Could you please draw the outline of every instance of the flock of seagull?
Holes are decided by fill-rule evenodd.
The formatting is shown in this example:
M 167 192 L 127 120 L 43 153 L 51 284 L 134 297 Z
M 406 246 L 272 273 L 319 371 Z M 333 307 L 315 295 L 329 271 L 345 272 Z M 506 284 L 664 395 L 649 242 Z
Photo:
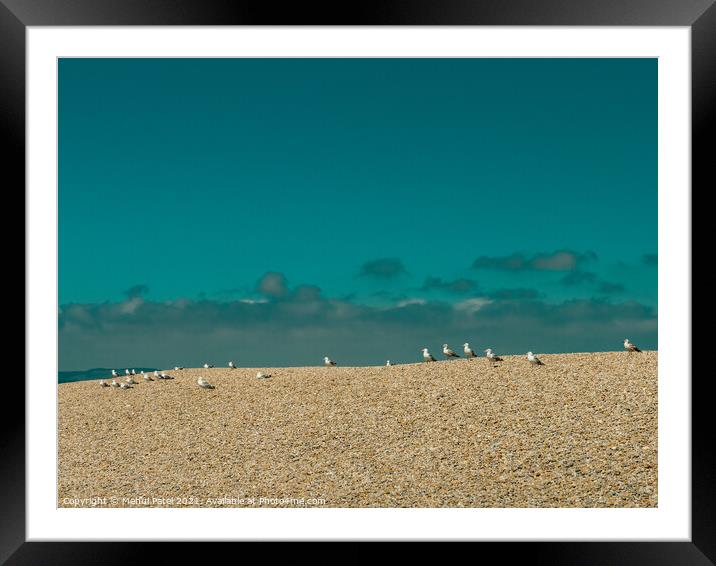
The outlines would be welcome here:
M 491 348 L 484 349 L 486 359 L 493 363 L 493 368 L 495 363 L 503 361 L 503 359 L 495 354 Z M 442 354 L 448 359 L 462 357 L 449 347 L 448 344 L 443 344 L 442 349 Z M 474 350 L 470 346 L 468 342 L 463 345 L 463 351 L 466 358 L 469 359 L 478 357 Z M 545 364 L 530 351 L 526 355 L 529 362 L 533 365 L 543 365 Z M 429 352 L 428 348 L 422 348 L 422 355 L 425 362 L 435 362 L 436 358 Z M 390 360 L 387 361 L 387 366 L 391 365 Z
M 135 369 L 125 369 L 125 376 L 124 381 L 118 382 L 120 375 L 114 368 L 111 372 L 113 379 L 109 384 L 104 380 L 99 381 L 100 387 L 112 387 L 122 389 L 129 389 L 134 385 L 140 383 L 134 379 L 139 375 Z M 170 380 L 175 378 L 171 375 L 157 370 L 153 374 L 141 371 L 142 381 L 149 382 L 159 380 Z M 215 389 L 215 386 L 210 383 L 203 377 L 197 378 L 197 385 L 204 389 Z M 272 376 L 259 371 L 255 376 L 259 379 L 265 379 Z M 236 364 L 231 360 L 227 366 L 231 369 L 237 369 Z M 213 368 L 216 366 L 206 363 L 202 366 L 206 369 Z M 175 366 L 173 370 L 178 371 L 185 369 L 181 366 Z
M 110 384 L 104 380 L 100 380 L 99 384 L 103 387 L 113 387 L 123 389 L 129 389 L 133 385 L 139 384 L 135 379 L 138 375 L 135 369 L 125 369 L 125 380 L 121 382 L 116 381 L 120 378 L 120 374 L 114 368 L 111 372 L 113 378 Z M 144 371 L 141 371 L 143 381 L 168 380 L 174 379 L 174 377 L 163 372 L 154 371 L 154 377 L 150 374 Z M 175 370 L 184 369 L 176 367 Z
M 120 375 L 114 368 L 111 372 L 113 378 L 110 384 L 103 380 L 98 381 L 101 387 L 112 387 L 122 389 L 129 389 L 138 383 L 135 379 L 138 375 L 135 369 L 125 369 L 125 376 L 124 381 L 118 382 Z M 153 375 L 141 370 L 142 380 L 146 382 L 158 380 L 170 380 L 175 378 L 167 373 L 158 371 L 153 371 Z M 496 367 L 496 362 L 502 362 L 503 358 L 496 355 L 490 347 L 484 350 L 486 359 Z M 546 365 L 531 351 L 526 354 L 529 365 L 538 366 Z M 446 359 L 462 357 L 453 351 L 447 344 L 443 344 L 442 352 Z M 478 357 L 467 341 L 463 346 L 464 356 L 469 359 Z M 215 386 L 210 383 L 203 377 L 199 377 L 196 384 L 203 389 L 215 389 Z M 635 345 L 625 338 L 624 343 L 624 349 L 629 352 L 643 352 Z M 428 348 L 422 348 L 422 354 L 424 362 L 436 362 L 436 358 L 430 354 Z M 336 366 L 336 362 L 325 355 L 323 364 L 327 367 Z M 255 377 L 259 379 L 271 378 L 271 374 L 267 374 L 259 371 Z M 227 366 L 231 369 L 237 369 L 236 363 L 229 361 Z M 216 366 L 204 363 L 204 369 L 214 368 Z M 185 369 L 180 366 L 175 366 L 173 370 L 178 371 Z M 391 361 L 387 359 L 386 366 L 391 367 Z
M 493 363 L 493 368 L 495 363 L 503 361 L 503 359 L 495 354 L 491 348 L 484 349 L 486 359 Z M 462 357 L 449 347 L 447 343 L 442 345 L 442 353 L 448 359 Z M 526 352 L 526 358 L 531 365 L 539 366 L 544 364 L 532 351 Z M 467 342 L 463 344 L 463 350 L 465 357 L 469 359 L 478 357 L 474 350 L 470 346 Z M 624 349 L 630 352 L 641 352 L 641 350 L 627 339 L 624 339 Z M 428 348 L 422 348 L 422 355 L 425 362 L 435 362 L 436 358 L 429 352 Z M 335 365 L 335 363 L 326 357 L 324 360 L 326 365 Z M 388 360 L 385 366 L 392 366 L 390 360 Z

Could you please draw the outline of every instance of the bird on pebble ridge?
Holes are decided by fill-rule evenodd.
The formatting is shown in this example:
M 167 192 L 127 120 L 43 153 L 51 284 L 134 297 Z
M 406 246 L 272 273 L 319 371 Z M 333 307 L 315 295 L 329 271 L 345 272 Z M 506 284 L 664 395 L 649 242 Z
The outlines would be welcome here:
M 423 348 L 422 351 L 423 358 L 425 362 L 435 362 L 436 360 L 429 352 L 428 348 Z
M 459 358 L 460 356 L 453 351 L 453 350 L 448 347 L 448 344 L 443 344 L 443 348 L 442 349 L 443 355 L 447 358 Z
M 631 343 L 628 338 L 624 340 L 624 349 L 628 351 L 629 352 L 637 352 L 641 353 L 643 351 L 642 350 L 638 348 L 635 344 Z
M 500 362 L 504 360 L 499 356 L 495 355 L 491 348 L 486 348 L 485 352 L 487 359 L 493 362 Z
M 216 387 L 212 385 L 202 377 L 199 377 L 197 381 L 198 385 L 202 388 L 207 389 L 213 389 Z
M 544 363 L 530 351 L 530 352 L 527 353 L 527 358 L 530 364 L 533 365 L 544 365 Z

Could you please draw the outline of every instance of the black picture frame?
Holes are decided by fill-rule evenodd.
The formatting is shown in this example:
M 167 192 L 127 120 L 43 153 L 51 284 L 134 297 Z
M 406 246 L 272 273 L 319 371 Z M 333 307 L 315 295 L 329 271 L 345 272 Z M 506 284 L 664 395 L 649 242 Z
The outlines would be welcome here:
M 25 172 L 25 35 L 27 26 L 180 25 L 415 25 L 634 26 L 690 26 L 692 46 L 692 196 L 700 186 L 703 193 L 715 185 L 707 136 L 713 131 L 716 96 L 716 7 L 713 0 L 376 0 L 366 0 L 352 5 L 316 5 L 220 0 L 124 0 L 0 0 L 0 124 L 3 140 L 10 141 L 2 157 L 5 194 L 24 194 Z M 708 373 L 703 380 L 692 380 L 692 542 L 564 542 L 491 543 L 490 549 L 509 556 L 522 555 L 532 563 L 559 564 L 716 564 L 716 472 L 710 397 L 707 393 Z M 213 553 L 236 552 L 226 545 L 146 543 L 25 542 L 25 423 L 23 402 L 19 413 L 1 412 L 4 424 L 0 438 L 0 561 L 9 564 L 132 564 L 156 560 L 191 559 L 211 560 Z M 692 369 L 686 366 L 681 378 L 687 385 Z M 21 405 L 16 389 L 13 403 Z

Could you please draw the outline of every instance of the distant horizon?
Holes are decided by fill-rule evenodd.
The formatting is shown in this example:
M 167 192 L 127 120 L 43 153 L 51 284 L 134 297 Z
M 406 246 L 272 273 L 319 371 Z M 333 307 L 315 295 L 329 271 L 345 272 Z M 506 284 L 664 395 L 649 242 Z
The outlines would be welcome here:
M 398 351 L 408 361 L 434 338 L 460 348 L 464 340 L 517 354 L 531 349 L 545 353 L 615 351 L 626 336 L 645 349 L 657 349 L 658 339 L 657 59 L 621 59 L 431 59 L 191 59 L 59 58 L 58 70 L 59 367 L 98 367 L 133 358 L 143 366 L 172 367 L 173 360 L 232 359 L 250 368 L 272 359 L 275 367 L 303 367 L 327 355 L 352 366 L 377 365 Z
M 172 366 L 173 365 L 163 366 L 157 365 L 149 367 L 145 366 L 118 365 L 113 367 L 98 367 L 68 370 L 58 370 L 58 374 L 67 373 L 78 373 L 103 370 L 110 372 L 113 368 L 119 372 L 127 369 L 139 371 L 156 371 L 160 370 L 173 371 L 173 367 L 181 367 L 185 369 L 203 369 L 203 364 L 198 365 Z M 418 350 L 418 355 L 414 361 L 399 361 L 397 357 L 395 360 L 388 358 L 381 363 L 358 365 L 348 365 L 337 362 L 338 367 L 380 367 L 385 366 L 387 360 L 390 359 L 392 365 L 405 365 L 417 363 L 427 363 L 422 359 Z M 561 355 L 603 353 L 620 353 L 626 351 L 622 349 L 614 350 L 574 351 L 542 351 L 532 350 L 537 355 Z M 269 364 L 245 366 L 236 362 L 235 369 L 282 368 L 323 367 L 322 359 L 315 364 L 303 365 L 282 365 L 278 366 Z M 440 347 L 430 351 L 437 358 L 435 363 L 442 362 L 449 363 L 455 359 L 443 359 Z M 502 356 L 525 356 L 526 352 L 513 353 L 507 352 L 494 352 Z M 481 349 L 477 354 L 477 358 L 470 358 L 474 360 L 487 359 Z M 227 361 L 224 365 L 214 364 L 214 369 L 229 369 Z M 468 359 L 462 353 L 461 345 L 455 350 L 460 352 L 460 359 Z M 658 352 L 658 349 L 646 349 L 642 348 L 642 352 Z

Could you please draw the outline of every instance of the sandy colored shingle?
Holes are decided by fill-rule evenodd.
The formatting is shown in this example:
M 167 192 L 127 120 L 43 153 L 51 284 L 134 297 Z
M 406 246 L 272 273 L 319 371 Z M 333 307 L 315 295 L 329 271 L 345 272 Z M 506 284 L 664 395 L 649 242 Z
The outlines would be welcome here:
M 59 384 L 59 506 L 76 506 L 69 498 L 103 497 L 97 506 L 223 506 L 207 499 L 229 498 L 228 506 L 257 506 L 259 497 L 294 500 L 263 502 L 262 506 L 395 507 L 655 507 L 657 503 L 657 352 L 539 355 L 546 365 L 532 368 L 523 356 L 507 356 L 498 368 L 484 358 L 379 367 L 230 368 L 167 370 L 177 379 L 137 384 L 129 391 L 100 387 L 96 381 Z M 217 389 L 205 391 L 196 385 L 197 376 L 205 376 Z M 273 375 L 268 379 L 255 379 L 258 370 Z

